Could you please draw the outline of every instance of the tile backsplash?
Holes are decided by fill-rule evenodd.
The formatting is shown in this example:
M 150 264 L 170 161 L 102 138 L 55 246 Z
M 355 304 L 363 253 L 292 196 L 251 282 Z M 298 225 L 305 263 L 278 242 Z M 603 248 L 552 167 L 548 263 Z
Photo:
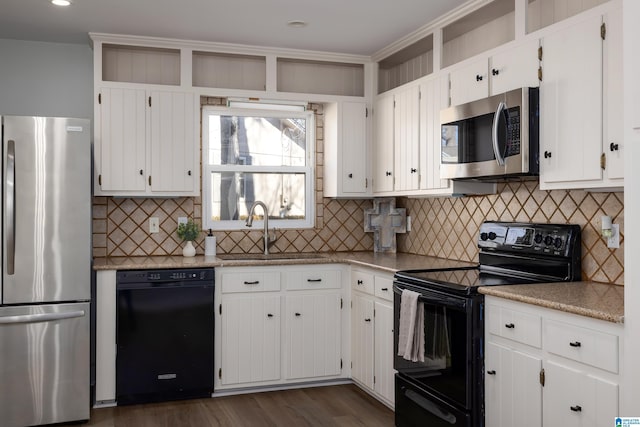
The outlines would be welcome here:
M 540 191 L 537 181 L 527 181 L 499 184 L 497 195 L 452 198 L 448 197 L 418 199 L 398 198 L 397 207 L 405 207 L 412 218 L 412 229 L 409 233 L 397 235 L 398 251 L 469 261 L 477 261 L 478 250 L 476 242 L 480 224 L 486 220 L 494 220 L 551 223 L 571 223 L 580 225 L 582 229 L 582 263 L 583 279 L 615 284 L 624 284 L 624 214 L 623 193 L 600 193 L 575 190 L 565 191 Z M 609 249 L 600 232 L 602 215 L 610 215 L 615 224 L 620 224 L 620 249 Z
M 397 208 L 405 208 L 412 219 L 412 229 L 408 234 L 397 234 L 397 251 L 468 261 L 477 261 L 476 237 L 481 223 L 486 220 L 493 220 L 553 223 L 574 223 L 582 226 L 582 266 L 584 279 L 623 285 L 624 275 L 624 214 L 623 193 L 598 193 L 575 190 L 565 191 L 541 191 L 536 181 L 500 184 L 496 195 L 464 197 L 398 198 L 396 204 Z M 202 204 L 200 197 L 160 199 L 93 197 L 93 256 L 98 257 L 167 255 L 181 255 L 182 243 L 176 234 L 178 216 L 188 216 L 201 224 Z M 323 116 L 322 105 L 311 104 L 316 113 L 316 219 L 314 229 L 280 230 L 274 251 L 285 252 L 373 251 L 373 233 L 364 233 L 364 210 L 372 207 L 372 200 L 335 200 L 323 198 Z M 262 230 L 216 231 L 218 253 L 262 253 Z M 616 224 L 620 224 L 621 240 L 619 249 L 609 249 L 600 234 L 600 219 L 601 215 L 610 215 Z M 148 233 L 148 217 L 159 217 L 160 233 Z M 197 254 L 204 254 L 204 232 L 196 242 Z M 220 98 L 202 98 L 202 103 L 217 105 L 223 102 Z

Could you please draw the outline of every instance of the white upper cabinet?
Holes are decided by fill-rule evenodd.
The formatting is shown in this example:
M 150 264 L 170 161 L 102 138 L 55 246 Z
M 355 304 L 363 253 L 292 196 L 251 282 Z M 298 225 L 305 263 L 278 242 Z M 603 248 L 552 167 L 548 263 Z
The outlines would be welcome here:
M 496 53 L 488 59 L 485 57 L 453 70 L 450 75 L 451 83 L 451 105 L 457 105 L 484 98 L 488 96 L 498 94 L 522 87 L 537 87 L 539 83 L 538 76 L 539 61 L 538 56 L 539 41 L 536 39 Z
M 391 192 L 394 190 L 394 99 L 393 94 L 386 94 L 380 95 L 376 98 L 374 110 L 374 123 L 375 131 L 374 138 L 375 144 L 373 154 L 374 161 L 373 182 L 373 194 Z
M 419 188 L 420 176 L 420 165 L 419 161 L 420 155 L 419 139 L 420 105 L 420 86 L 414 84 L 395 93 L 394 102 L 394 135 L 393 142 L 395 154 L 395 190 L 401 191 L 416 190 Z
M 95 154 L 96 178 L 95 195 L 128 196 L 182 196 L 199 194 L 199 145 L 196 139 L 195 103 L 193 94 L 173 91 L 147 91 L 143 89 L 124 87 L 105 87 L 100 89 L 98 97 L 98 113 L 99 121 L 96 125 Z
M 441 135 L 440 110 L 448 107 L 448 80 L 446 76 L 441 76 L 436 78 L 427 80 L 420 84 L 420 90 L 421 95 L 420 104 L 420 146 L 422 149 L 420 155 L 421 168 L 420 187 L 421 190 L 440 190 L 447 189 L 452 183 L 448 180 L 440 178 L 441 146 Z
M 365 102 L 354 102 L 347 101 L 327 104 L 324 108 L 324 178 L 323 189 L 325 197 L 367 197 L 371 195 L 371 184 L 369 176 L 369 163 L 370 159 L 369 142 L 369 110 Z
M 623 187 L 623 160 L 624 146 L 621 133 L 622 105 L 622 89 L 620 80 L 621 58 L 621 45 L 620 12 L 617 8 L 606 15 L 590 14 L 582 19 L 576 18 L 572 24 L 546 35 L 543 39 L 543 63 L 542 68 L 540 138 L 541 189 L 590 188 Z

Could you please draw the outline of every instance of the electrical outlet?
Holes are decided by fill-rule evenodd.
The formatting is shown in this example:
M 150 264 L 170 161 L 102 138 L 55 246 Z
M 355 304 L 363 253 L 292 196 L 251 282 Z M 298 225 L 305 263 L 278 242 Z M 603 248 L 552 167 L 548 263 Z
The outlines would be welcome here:
M 188 219 L 187 217 L 178 217 L 178 225 L 182 224 L 186 224 Z
M 412 220 L 411 216 L 407 216 L 406 219 L 406 232 L 411 232 Z
M 612 235 L 608 239 L 608 248 L 619 248 L 620 246 L 619 225 L 620 224 L 612 224 L 611 227 Z
M 159 218 L 157 217 L 150 217 L 149 220 L 149 232 L 152 233 L 159 233 Z

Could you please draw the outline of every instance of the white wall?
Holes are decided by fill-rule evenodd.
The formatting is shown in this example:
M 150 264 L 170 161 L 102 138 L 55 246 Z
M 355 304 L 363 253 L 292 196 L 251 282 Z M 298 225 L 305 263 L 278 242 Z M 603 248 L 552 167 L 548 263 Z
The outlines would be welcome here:
M 633 160 L 640 160 L 640 78 L 640 25 L 640 2 L 636 0 L 623 0 L 623 55 L 624 67 L 623 72 L 624 90 L 624 140 L 626 153 L 625 160 L 625 192 L 624 196 L 625 218 L 625 280 L 625 310 L 624 371 L 622 389 L 621 416 L 640 416 L 640 365 L 638 361 L 640 356 L 640 312 L 637 308 L 640 303 L 640 266 L 637 259 L 640 249 L 640 170 Z
M 0 114 L 75 117 L 93 119 L 93 61 L 90 45 L 47 43 L 16 40 L 0 39 Z

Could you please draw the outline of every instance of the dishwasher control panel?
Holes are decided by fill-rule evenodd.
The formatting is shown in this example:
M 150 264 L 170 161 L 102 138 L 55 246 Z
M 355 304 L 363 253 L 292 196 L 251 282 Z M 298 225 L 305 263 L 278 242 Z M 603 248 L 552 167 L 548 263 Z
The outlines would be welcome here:
M 118 271 L 117 276 L 118 283 L 143 283 L 166 282 L 202 281 L 212 281 L 214 277 L 214 268 L 204 268 L 202 269 L 166 269 L 144 270 L 136 270 Z

